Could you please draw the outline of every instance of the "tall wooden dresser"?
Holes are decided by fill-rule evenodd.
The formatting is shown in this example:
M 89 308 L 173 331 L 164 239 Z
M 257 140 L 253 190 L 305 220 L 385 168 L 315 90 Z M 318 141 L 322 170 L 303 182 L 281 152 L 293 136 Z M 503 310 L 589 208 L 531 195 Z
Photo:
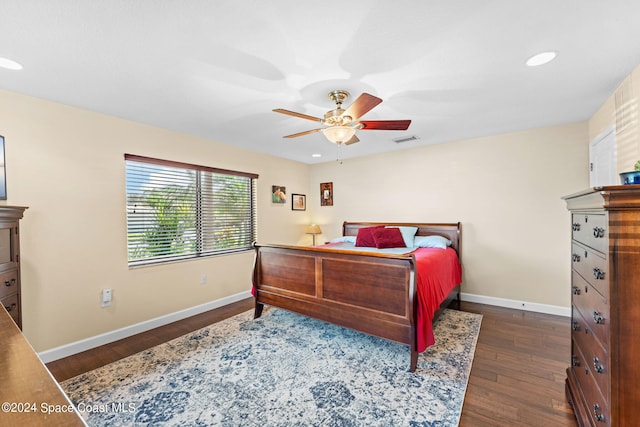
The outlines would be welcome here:
M 572 232 L 572 352 L 570 366 L 567 370 L 566 391 L 580 426 L 637 426 L 640 421 L 640 185 L 598 187 L 564 197 L 571 214 Z
M 22 328 L 21 293 L 20 269 L 19 220 L 23 217 L 23 213 L 26 207 L 0 205 L 0 302 L 5 308 L 20 329 Z

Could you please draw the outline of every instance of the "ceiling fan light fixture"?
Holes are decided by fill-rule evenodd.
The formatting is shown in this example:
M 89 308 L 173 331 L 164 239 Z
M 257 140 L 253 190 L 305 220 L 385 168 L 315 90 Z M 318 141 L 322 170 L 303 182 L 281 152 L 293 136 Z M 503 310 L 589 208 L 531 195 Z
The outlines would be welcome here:
M 362 93 L 346 110 L 341 107 L 343 102 L 349 95 L 348 91 L 338 90 L 329 93 L 329 98 L 335 101 L 336 108 L 325 113 L 323 118 L 316 117 L 283 109 L 276 109 L 272 111 L 320 123 L 327 127 L 313 129 L 284 136 L 284 138 L 294 138 L 318 132 L 322 132 L 329 141 L 337 145 L 351 145 L 360 141 L 356 134 L 357 130 L 407 130 L 412 120 L 373 120 L 357 121 L 361 117 L 383 101 L 383 100 L 368 93 Z
M 355 134 L 356 130 L 353 128 L 346 126 L 334 126 L 322 129 L 322 132 L 327 139 L 331 142 L 337 144 L 341 144 L 350 140 Z

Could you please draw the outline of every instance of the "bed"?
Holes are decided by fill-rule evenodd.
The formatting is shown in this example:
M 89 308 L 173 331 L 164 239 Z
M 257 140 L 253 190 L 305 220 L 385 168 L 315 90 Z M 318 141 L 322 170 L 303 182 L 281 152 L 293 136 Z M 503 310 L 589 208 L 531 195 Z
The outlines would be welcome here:
M 253 275 L 253 293 L 255 300 L 255 319 L 261 316 L 264 305 L 277 307 L 407 345 L 410 349 L 409 371 L 415 371 L 419 354 L 433 343 L 432 323 L 442 309 L 459 297 L 461 277 L 461 228 L 460 223 L 399 223 L 343 222 L 343 236 L 357 236 L 360 229 L 378 226 L 395 227 L 417 227 L 416 236 L 442 236 L 451 242 L 447 248 L 408 248 L 404 251 L 376 252 L 360 247 L 346 248 L 333 244 L 306 247 L 300 246 L 255 244 L 256 254 Z

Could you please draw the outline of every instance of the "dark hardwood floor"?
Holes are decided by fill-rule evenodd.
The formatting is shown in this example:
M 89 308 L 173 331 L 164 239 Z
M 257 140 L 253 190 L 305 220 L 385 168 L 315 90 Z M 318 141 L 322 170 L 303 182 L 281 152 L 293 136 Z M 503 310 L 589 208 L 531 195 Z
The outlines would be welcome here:
M 471 303 L 461 302 L 460 310 L 482 314 L 483 318 L 460 422 L 460 427 L 513 426 L 535 426 L 576 427 L 577 423 L 565 396 L 564 386 L 565 372 L 570 360 L 570 318 Z
M 565 370 L 570 359 L 570 318 L 561 317 L 472 303 L 462 302 L 459 309 L 482 314 L 483 319 L 460 422 L 460 427 L 510 426 L 537 426 L 576 427 L 577 423 L 564 395 Z M 253 308 L 253 299 L 248 299 L 75 355 L 48 363 L 47 367 L 59 382 L 172 339 L 234 315 Z
M 253 297 L 176 322 L 157 328 L 80 353 L 45 364 L 56 380 L 60 382 L 78 375 L 105 365 L 173 339 L 253 308 L 254 306 Z

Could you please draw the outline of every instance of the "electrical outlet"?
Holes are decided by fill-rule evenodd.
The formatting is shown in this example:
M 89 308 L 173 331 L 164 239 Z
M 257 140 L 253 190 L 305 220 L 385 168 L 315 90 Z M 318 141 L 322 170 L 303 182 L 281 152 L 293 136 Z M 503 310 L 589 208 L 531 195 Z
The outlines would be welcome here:
M 207 276 L 206 274 L 202 274 L 200 280 L 200 284 L 204 285 L 205 284 L 207 283 Z
M 112 297 L 112 289 L 103 289 L 102 292 L 101 303 L 101 307 L 107 307 L 111 305 Z

